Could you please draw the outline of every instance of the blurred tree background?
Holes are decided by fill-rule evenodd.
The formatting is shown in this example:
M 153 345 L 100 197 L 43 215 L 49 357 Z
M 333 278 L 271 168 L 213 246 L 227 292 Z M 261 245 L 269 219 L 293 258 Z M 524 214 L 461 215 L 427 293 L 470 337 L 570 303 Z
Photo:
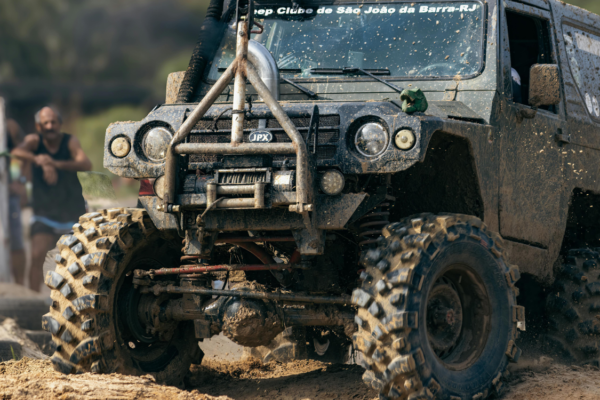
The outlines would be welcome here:
M 44 105 L 53 104 L 64 114 L 64 131 L 76 133 L 94 164 L 94 170 L 106 172 L 102 167 L 104 133 L 109 123 L 120 120 L 141 120 L 155 104 L 164 102 L 167 73 L 186 69 L 209 0 L 21 0 L 0 2 L 0 95 L 7 99 L 7 114 L 16 119 L 28 133 L 34 131 L 33 113 Z
M 209 0 L 8 0 L 0 2 L 0 95 L 6 97 L 8 114 L 17 120 L 28 133 L 34 130 L 33 113 L 46 104 L 54 104 L 62 111 L 65 121 L 64 130 L 78 135 L 96 170 L 106 172 L 102 167 L 104 132 L 109 123 L 120 120 L 141 120 L 154 105 L 164 101 L 167 73 L 186 69 Z M 600 14 L 600 0 L 569 0 L 569 2 Z
M 598 0 L 567 0 L 564 2 L 568 3 L 573 4 L 588 10 L 597 14 L 600 14 L 600 1 Z

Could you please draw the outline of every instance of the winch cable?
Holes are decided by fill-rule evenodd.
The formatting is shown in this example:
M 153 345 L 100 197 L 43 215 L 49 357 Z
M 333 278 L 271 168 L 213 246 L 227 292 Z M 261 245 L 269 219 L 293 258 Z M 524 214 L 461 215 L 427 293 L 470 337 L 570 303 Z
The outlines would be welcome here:
M 193 101 L 194 94 L 208 63 L 214 56 L 221 42 L 221 37 L 226 25 L 225 21 L 226 17 L 221 18 L 223 11 L 223 4 L 224 0 L 211 0 L 204 20 L 200 29 L 198 40 L 193 52 L 187 69 L 178 92 L 177 99 L 177 103 L 185 103 Z
M 215 208 L 220 201 L 224 199 L 224 197 L 220 198 L 219 198 L 216 200 L 206 208 L 206 209 L 199 217 L 197 222 L 199 226 L 201 224 L 205 216 L 211 209 Z

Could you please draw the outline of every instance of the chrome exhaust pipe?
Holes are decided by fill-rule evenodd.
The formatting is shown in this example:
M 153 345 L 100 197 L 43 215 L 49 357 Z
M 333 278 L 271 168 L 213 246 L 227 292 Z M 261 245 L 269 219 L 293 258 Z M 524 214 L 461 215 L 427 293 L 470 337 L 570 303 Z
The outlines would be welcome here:
M 275 100 L 279 100 L 280 97 L 279 92 L 279 85 L 280 77 L 278 68 L 275 60 L 272 55 L 265 46 L 254 40 L 249 40 L 248 45 L 248 52 L 247 56 L 249 61 L 253 64 L 263 82 L 267 87 Z
M 248 40 L 247 55 L 247 59 L 250 61 L 257 71 L 263 82 L 269 90 L 272 96 L 276 100 L 280 100 L 279 84 L 280 76 L 276 61 L 264 45 L 252 39 Z M 225 34 L 229 40 L 236 41 L 236 26 L 228 26 Z

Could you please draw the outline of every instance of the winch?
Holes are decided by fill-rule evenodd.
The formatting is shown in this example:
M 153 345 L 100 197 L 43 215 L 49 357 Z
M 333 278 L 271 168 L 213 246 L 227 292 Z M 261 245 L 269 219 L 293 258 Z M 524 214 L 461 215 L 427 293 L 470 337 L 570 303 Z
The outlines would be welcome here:
M 274 171 L 270 168 L 238 168 L 234 169 L 216 169 L 214 175 L 187 175 L 184 182 L 184 194 L 200 195 L 206 201 L 199 203 L 193 202 L 204 207 L 210 207 L 213 203 L 216 208 L 269 208 L 275 205 L 286 204 L 287 193 L 293 199 L 295 180 L 295 170 Z

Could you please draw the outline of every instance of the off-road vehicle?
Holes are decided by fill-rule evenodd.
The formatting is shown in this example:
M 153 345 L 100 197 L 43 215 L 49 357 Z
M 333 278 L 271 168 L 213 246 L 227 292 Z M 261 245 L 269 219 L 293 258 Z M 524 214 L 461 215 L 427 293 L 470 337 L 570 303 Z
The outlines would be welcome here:
M 525 329 L 525 306 L 531 305 L 532 323 L 547 323 L 544 344 L 577 362 L 596 362 L 600 284 L 598 277 L 598 198 L 599 101 L 600 18 L 555 0 L 334 2 L 233 1 L 212 0 L 187 71 L 169 75 L 166 103 L 155 107 L 143 121 L 110 124 L 105 135 L 104 166 L 119 176 L 143 180 L 140 209 L 119 208 L 86 214 L 60 242 L 56 270 L 45 277 L 55 302 L 42 322 L 55 338 L 54 366 L 65 373 L 81 371 L 153 374 L 161 381 L 179 383 L 192 364 L 202 362 L 198 342 L 221 332 L 243 346 L 256 347 L 263 360 L 341 353 L 350 342 L 361 354 L 365 382 L 381 393 L 381 399 L 480 399 L 502 392 L 507 363 L 519 359 L 518 332 Z

